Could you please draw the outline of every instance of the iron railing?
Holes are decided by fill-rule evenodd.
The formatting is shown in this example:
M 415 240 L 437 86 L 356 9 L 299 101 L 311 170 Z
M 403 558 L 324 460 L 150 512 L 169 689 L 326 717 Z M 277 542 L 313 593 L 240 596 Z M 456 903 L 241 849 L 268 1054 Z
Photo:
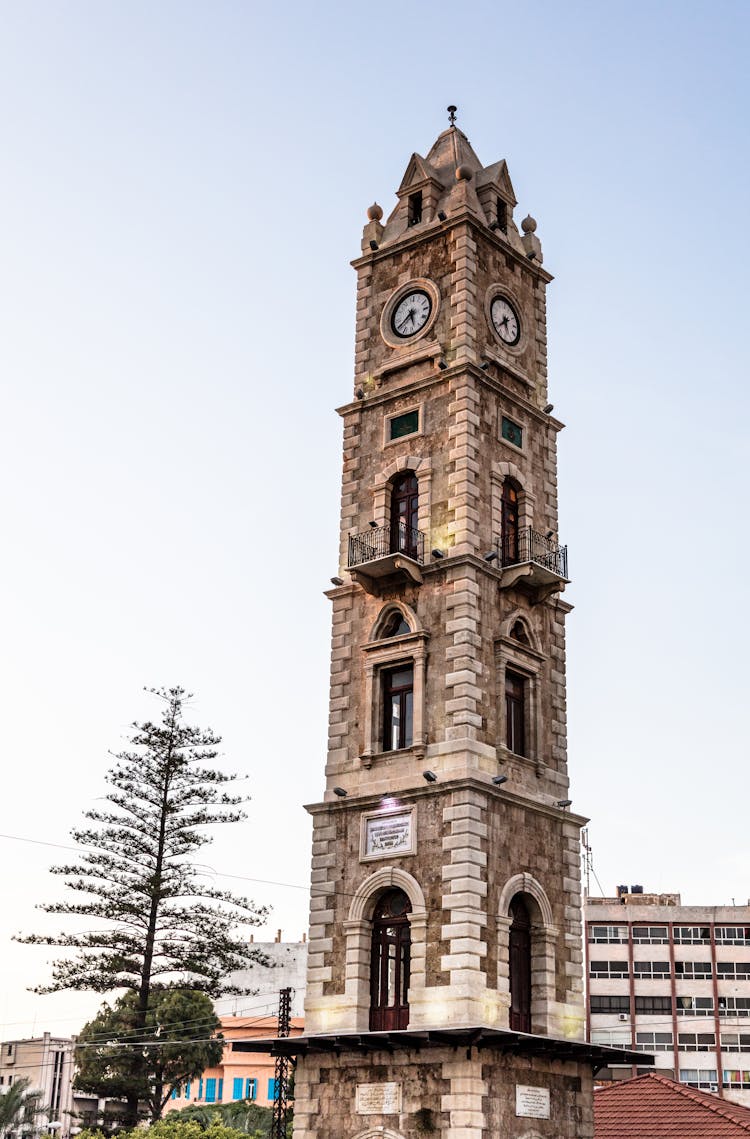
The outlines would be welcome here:
M 349 535 L 348 544 L 348 567 L 350 568 L 398 553 L 405 555 L 420 564 L 424 563 L 425 534 L 418 530 L 402 525 L 392 528 L 388 526 L 372 527 L 360 534 Z
M 502 566 L 510 566 L 530 562 L 539 565 L 558 576 L 567 580 L 568 573 L 567 546 L 559 546 L 546 536 L 528 527 L 507 535 L 497 543 L 498 555 Z

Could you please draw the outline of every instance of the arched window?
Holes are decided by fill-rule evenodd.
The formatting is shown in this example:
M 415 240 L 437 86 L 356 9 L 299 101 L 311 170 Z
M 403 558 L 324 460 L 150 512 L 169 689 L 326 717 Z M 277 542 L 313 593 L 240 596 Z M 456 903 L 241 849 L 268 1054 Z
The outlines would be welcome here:
M 510 478 L 506 478 L 503 483 L 502 494 L 501 535 L 502 565 L 513 565 L 518 563 L 519 559 L 519 489 L 515 481 Z
M 386 616 L 378 637 L 384 639 L 411 633 L 411 628 L 400 610 L 395 609 Z
M 371 959 L 371 972 L 370 1031 L 387 1031 L 407 1028 L 409 1016 L 408 997 L 410 966 L 410 928 L 408 915 L 411 911 L 411 903 L 405 892 L 400 889 L 391 889 L 381 895 L 376 904 L 373 919 Z
M 509 1022 L 511 1031 L 531 1032 L 531 924 L 529 912 L 522 895 L 515 895 L 510 904 L 509 911 L 511 919 L 509 938 L 509 964 L 511 1005 Z
M 418 481 L 413 472 L 407 471 L 398 476 L 392 484 L 390 520 L 391 520 L 390 541 L 390 553 L 404 553 L 409 557 L 416 558 L 418 549 Z
M 524 623 L 519 618 L 513 625 L 510 632 L 510 637 L 522 644 L 528 646 L 530 645 L 530 640 Z

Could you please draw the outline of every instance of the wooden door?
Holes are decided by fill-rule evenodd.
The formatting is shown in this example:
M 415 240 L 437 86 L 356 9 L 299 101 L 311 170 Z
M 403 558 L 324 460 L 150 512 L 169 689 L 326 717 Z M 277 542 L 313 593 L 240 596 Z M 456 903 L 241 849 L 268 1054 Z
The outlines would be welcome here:
M 510 1012 L 510 1029 L 516 1031 L 531 1032 L 531 924 L 528 910 L 521 896 L 517 896 L 511 901 L 510 912 L 511 919 L 509 957 L 511 1007 Z
M 399 889 L 393 889 L 382 895 L 377 904 L 373 920 L 371 968 L 371 996 L 370 1031 L 383 1031 L 403 1029 L 407 1028 L 409 1019 L 408 996 L 410 965 L 410 928 L 408 916 L 411 906 L 407 895 Z
M 416 558 L 417 552 L 418 519 L 418 480 L 412 472 L 404 472 L 393 484 L 391 499 L 391 552 L 401 552 L 412 558 Z

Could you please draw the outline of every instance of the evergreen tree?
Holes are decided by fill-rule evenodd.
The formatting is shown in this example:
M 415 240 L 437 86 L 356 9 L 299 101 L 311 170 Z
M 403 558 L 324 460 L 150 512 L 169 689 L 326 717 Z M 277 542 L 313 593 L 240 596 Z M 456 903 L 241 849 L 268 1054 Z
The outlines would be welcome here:
M 209 997 L 200 992 L 175 989 L 153 992 L 144 1033 L 136 1034 L 133 1028 L 137 999 L 136 990 L 130 990 L 116 1001 L 113 1007 L 105 1004 L 94 1019 L 85 1025 L 78 1037 L 75 1056 L 77 1069 L 74 1084 L 77 1089 L 104 1098 L 128 1098 L 132 1096 L 147 1104 L 152 1121 L 159 1119 L 172 1090 L 200 1077 L 205 1069 L 220 1064 L 223 1052 L 223 1038 L 217 1035 L 221 1026 Z M 133 1064 L 134 1051 L 146 1059 L 143 1066 Z
M 202 830 L 209 825 L 238 821 L 245 817 L 239 806 L 243 799 L 223 789 L 236 778 L 212 767 L 220 740 L 213 732 L 184 724 L 182 715 L 190 696 L 180 687 L 149 690 L 164 703 L 161 723 L 134 723 L 130 749 L 116 754 L 116 764 L 107 774 L 109 810 L 91 809 L 84 815 L 95 826 L 72 831 L 73 838 L 82 847 L 78 863 L 52 867 L 79 899 L 43 905 L 45 912 L 83 917 L 100 928 L 55 935 L 29 935 L 18 939 L 26 943 L 51 945 L 78 951 L 52 963 L 52 981 L 34 991 L 91 990 L 104 993 L 131 990 L 133 1002 L 128 1030 L 134 1039 L 147 1040 L 154 999 L 166 989 L 191 989 L 213 997 L 243 991 L 227 982 L 227 975 L 262 957 L 237 930 L 240 925 L 261 925 L 267 912 L 241 896 L 207 885 L 188 859 L 211 839 Z M 150 1052 L 134 1049 L 126 1121 L 134 1125 L 138 1115 L 138 1091 L 147 1072 Z

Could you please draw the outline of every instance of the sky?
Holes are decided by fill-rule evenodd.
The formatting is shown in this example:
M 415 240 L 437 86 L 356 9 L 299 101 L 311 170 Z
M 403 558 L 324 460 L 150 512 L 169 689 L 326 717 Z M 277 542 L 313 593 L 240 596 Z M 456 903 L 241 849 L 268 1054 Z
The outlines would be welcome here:
M 484 165 L 505 157 L 519 202 L 515 217 L 535 216 L 549 271 L 550 399 L 567 427 L 560 440 L 560 533 L 569 550 L 569 759 L 574 810 L 587 816 L 596 877 L 608 894 L 620 882 L 680 893 L 686 903 L 723 904 L 748 900 L 747 606 L 743 599 L 748 540 L 747 193 L 750 8 L 743 2 L 488 2 L 363 5 L 172 0 L 0 1 L 0 408 L 3 751 L 1 771 L 0 1037 L 76 1031 L 100 1004 L 95 994 L 31 995 L 48 977 L 48 951 L 11 942 L 12 934 L 62 928 L 34 906 L 58 898 L 62 884 L 47 873 L 85 811 L 106 793 L 105 773 L 133 721 L 158 714 L 143 686 L 181 684 L 194 694 L 190 718 L 223 735 L 221 763 L 252 796 L 246 821 L 220 832 L 202 857 L 218 885 L 244 890 L 274 913 L 255 939 L 299 939 L 306 928 L 310 827 L 303 805 L 322 798 L 326 740 L 329 608 L 323 592 L 337 568 L 341 424 L 333 409 L 351 398 L 353 368 L 355 258 L 368 205 L 376 199 L 388 213 L 411 153 L 425 153 L 446 125 L 449 102 Z

